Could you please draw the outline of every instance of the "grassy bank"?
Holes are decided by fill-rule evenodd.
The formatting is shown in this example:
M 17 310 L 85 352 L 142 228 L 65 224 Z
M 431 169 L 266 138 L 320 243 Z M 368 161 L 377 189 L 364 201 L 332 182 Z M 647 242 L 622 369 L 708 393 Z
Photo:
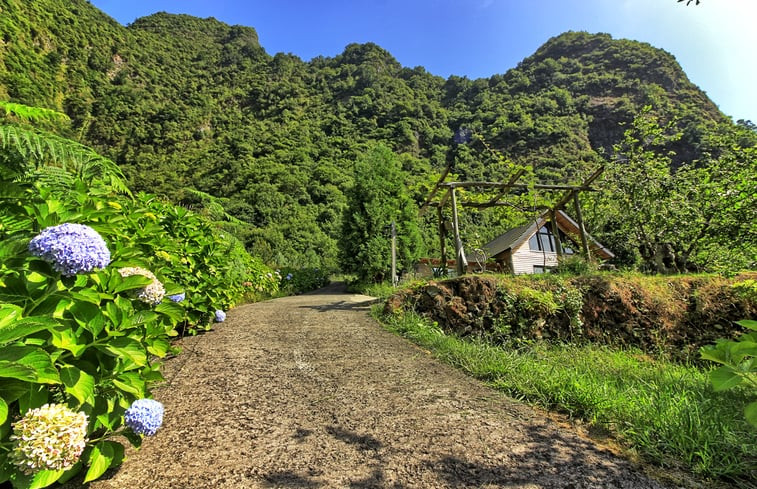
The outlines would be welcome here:
M 487 344 L 481 340 L 466 340 L 446 334 L 427 320 L 409 312 L 383 319 L 389 329 L 432 351 L 440 359 L 516 398 L 537 404 L 545 408 L 562 412 L 608 430 L 624 445 L 649 461 L 661 466 L 684 466 L 700 477 L 734 481 L 741 487 L 757 487 L 757 433 L 744 420 L 742 412 L 748 394 L 742 390 L 713 393 L 703 369 L 651 358 L 637 351 L 624 351 L 596 345 L 558 346 L 536 342 L 513 349 Z

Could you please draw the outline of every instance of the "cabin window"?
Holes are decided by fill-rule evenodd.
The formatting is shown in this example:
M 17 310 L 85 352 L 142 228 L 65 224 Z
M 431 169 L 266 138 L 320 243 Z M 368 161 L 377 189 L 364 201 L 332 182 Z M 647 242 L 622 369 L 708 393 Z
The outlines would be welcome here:
M 544 224 L 529 240 L 529 249 L 535 251 L 544 251 L 552 253 L 556 253 L 556 244 L 552 233 L 550 227 Z M 561 230 L 559 230 L 560 241 L 563 249 L 563 254 L 569 255 L 576 254 L 573 247 L 573 241 Z
M 555 267 L 545 266 L 534 265 L 533 268 L 533 273 L 535 274 L 539 274 L 550 273 L 555 270 Z
M 555 253 L 556 249 L 553 236 L 547 226 L 542 226 L 529 240 L 529 249 L 535 251 L 545 251 Z

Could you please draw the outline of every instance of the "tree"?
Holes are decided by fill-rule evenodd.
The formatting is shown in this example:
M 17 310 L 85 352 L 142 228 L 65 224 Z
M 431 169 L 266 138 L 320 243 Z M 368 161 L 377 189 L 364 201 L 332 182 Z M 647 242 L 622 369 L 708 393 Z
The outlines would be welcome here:
M 680 137 L 671 124 L 662 126 L 647 106 L 625 132 L 623 141 L 614 146 L 614 156 L 605 170 L 603 191 L 590 211 L 595 229 L 601 229 L 599 239 L 619 254 L 626 265 L 634 265 L 635 258 L 641 260 L 642 269 L 658 273 L 685 272 L 692 269 L 740 269 L 749 266 L 757 246 L 757 234 L 753 224 L 757 216 L 757 200 L 753 191 L 757 154 L 755 147 L 741 147 L 734 143 L 740 135 L 723 136 L 709 141 L 718 154 L 698 162 L 686 162 L 675 168 L 671 163 L 671 155 L 661 149 Z
M 340 261 L 343 271 L 357 274 L 360 280 L 378 282 L 388 278 L 390 265 L 390 225 L 395 221 L 397 230 L 397 259 L 400 269 L 409 269 L 422 252 L 422 241 L 417 222 L 417 209 L 404 184 L 405 178 L 397 156 L 386 146 L 379 144 L 368 150 L 355 166 L 355 185 L 347 192 L 348 206 L 344 214 L 340 250 Z

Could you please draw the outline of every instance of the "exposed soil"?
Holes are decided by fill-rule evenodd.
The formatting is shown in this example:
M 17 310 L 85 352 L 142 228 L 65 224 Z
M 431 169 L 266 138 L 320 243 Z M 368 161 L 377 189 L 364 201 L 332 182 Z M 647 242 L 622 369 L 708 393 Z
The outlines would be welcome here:
M 691 362 L 700 361 L 700 347 L 714 343 L 719 338 L 734 338 L 746 331 L 734 321 L 757 317 L 757 301 L 741 290 L 751 289 L 750 283 L 757 279 L 757 274 L 745 273 L 731 279 L 717 276 L 668 276 L 637 278 L 614 274 L 591 275 L 549 280 L 534 280 L 533 276 L 512 277 L 467 275 L 441 281 L 434 281 L 398 292 L 387 301 L 384 311 L 388 314 L 410 309 L 435 321 L 446 331 L 462 336 L 484 336 L 493 341 L 520 339 L 579 343 L 590 342 L 625 348 L 631 347 L 655 354 L 665 353 L 670 359 Z
M 226 321 L 210 333 L 183 339 L 184 352 L 164 366 L 167 383 L 154 391 L 155 398 L 165 403 L 166 415 L 163 427 L 137 451 L 129 449 L 123 466 L 90 485 L 92 489 L 121 488 L 375 488 L 655 488 L 670 487 L 648 478 L 641 469 L 541 412 L 507 398 L 432 358 L 429 353 L 386 331 L 368 313 L 372 298 L 347 294 L 338 283 L 314 293 L 242 306 L 230 311 Z

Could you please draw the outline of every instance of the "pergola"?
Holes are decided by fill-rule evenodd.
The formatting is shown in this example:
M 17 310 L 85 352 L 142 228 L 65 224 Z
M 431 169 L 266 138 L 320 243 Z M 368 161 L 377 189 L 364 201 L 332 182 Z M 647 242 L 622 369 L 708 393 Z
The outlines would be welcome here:
M 443 216 L 443 209 L 449 202 L 452 213 L 452 231 L 455 245 L 456 269 L 458 275 L 464 274 L 468 265 L 460 235 L 458 207 L 483 208 L 512 205 L 502 199 L 510 192 L 514 190 L 530 191 L 530 189 L 563 193 L 552 205 L 538 207 L 550 211 L 550 220 L 558 254 L 563 254 L 554 214 L 572 201 L 577 222 L 579 227 L 582 252 L 586 258 L 590 259 L 588 242 L 580 205 L 579 194 L 585 191 L 598 191 L 590 185 L 604 172 L 604 167 L 600 167 L 580 185 L 525 184 L 519 182 L 527 169 L 518 170 L 507 182 L 468 181 L 464 182 L 443 182 L 451 170 L 448 166 L 420 209 L 421 214 L 429 207 L 436 207 L 439 226 L 441 253 L 441 263 L 447 265 L 446 244 L 447 230 Z M 456 189 L 495 190 L 495 196 L 484 202 L 471 200 L 459 199 Z M 441 190 L 443 196 L 438 200 L 433 200 Z

